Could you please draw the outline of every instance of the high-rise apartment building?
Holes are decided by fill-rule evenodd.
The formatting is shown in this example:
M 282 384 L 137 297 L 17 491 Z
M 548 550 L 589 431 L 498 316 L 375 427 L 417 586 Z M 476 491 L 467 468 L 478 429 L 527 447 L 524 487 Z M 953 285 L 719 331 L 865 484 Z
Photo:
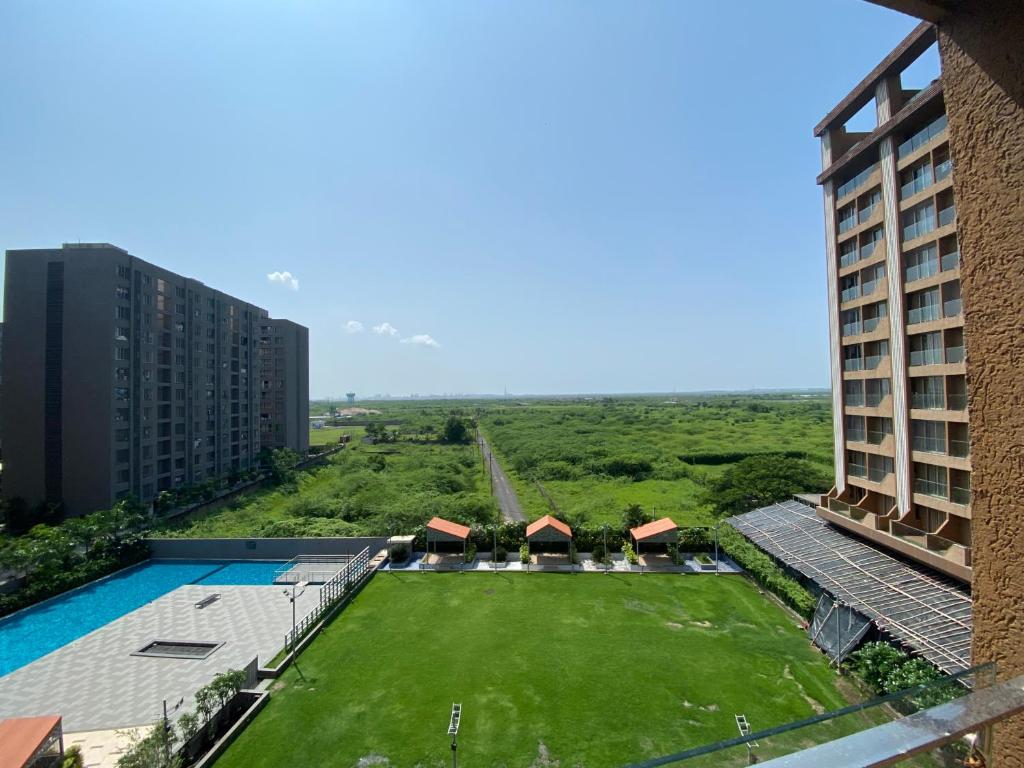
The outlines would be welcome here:
M 818 509 L 822 518 L 967 582 L 971 576 L 971 466 L 957 220 L 942 82 L 938 79 L 920 90 L 904 89 L 900 75 L 936 42 L 935 27 L 921 24 L 814 128 L 821 141 L 823 171 L 818 179 L 824 191 L 832 388 L 835 443 L 835 485 Z M 844 124 L 873 102 L 877 125 L 868 132 L 850 132 Z
M 5 452 L 3 493 L 6 498 L 22 497 L 27 503 L 62 503 L 67 514 L 82 514 L 107 507 L 128 494 L 148 502 L 163 490 L 196 483 L 256 466 L 260 449 L 259 333 L 265 310 L 147 262 L 109 244 L 65 244 L 61 249 L 7 250 L 4 305 L 3 397 L 0 426 Z
M 266 448 L 288 448 L 302 454 L 308 452 L 309 444 L 308 333 L 308 329 L 291 321 L 263 317 L 259 323 L 260 390 L 260 444 Z

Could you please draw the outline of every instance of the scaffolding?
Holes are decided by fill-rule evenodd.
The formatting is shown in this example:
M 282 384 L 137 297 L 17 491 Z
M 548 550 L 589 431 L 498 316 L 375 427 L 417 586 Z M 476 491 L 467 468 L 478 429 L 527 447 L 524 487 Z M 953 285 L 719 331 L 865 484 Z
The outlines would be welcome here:
M 969 592 L 957 583 L 926 568 L 905 562 L 829 525 L 807 506 L 795 501 L 785 501 L 730 518 L 726 521 L 756 545 L 815 583 L 833 599 L 870 618 L 878 629 L 918 653 L 944 671 L 951 674 L 969 669 L 971 644 L 971 598 Z

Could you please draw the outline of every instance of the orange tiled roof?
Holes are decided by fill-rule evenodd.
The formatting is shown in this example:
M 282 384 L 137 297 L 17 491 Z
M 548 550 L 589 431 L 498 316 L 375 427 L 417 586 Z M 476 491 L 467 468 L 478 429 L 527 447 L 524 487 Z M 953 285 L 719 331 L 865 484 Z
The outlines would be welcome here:
M 630 533 L 635 540 L 639 541 L 674 530 L 678 530 L 678 527 L 671 518 L 666 517 L 632 529 Z
M 470 527 L 455 523 L 435 516 L 427 523 L 427 528 L 432 529 L 462 539 L 467 539 L 471 531 Z
M 572 533 L 570 527 L 565 523 L 549 515 L 545 516 L 535 521 L 528 526 L 526 530 L 527 537 L 529 537 L 546 527 L 550 527 L 554 528 L 566 536 L 572 539 Z
M 0 768 L 23 768 L 44 743 L 51 732 L 61 721 L 60 716 L 42 716 L 15 718 L 0 721 Z

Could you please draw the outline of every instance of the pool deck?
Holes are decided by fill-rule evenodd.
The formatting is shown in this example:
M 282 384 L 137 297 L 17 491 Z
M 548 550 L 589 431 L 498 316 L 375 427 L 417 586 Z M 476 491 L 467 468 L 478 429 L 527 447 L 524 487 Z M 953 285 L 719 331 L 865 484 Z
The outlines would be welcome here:
M 62 714 L 65 732 L 117 729 L 151 724 L 161 717 L 164 699 L 171 708 L 182 698 L 188 708 L 196 690 L 228 668 L 243 668 L 255 657 L 266 664 L 281 648 L 292 621 L 291 605 L 281 586 L 254 586 L 188 585 L 177 589 L 0 679 L 0 717 Z M 200 660 L 131 656 L 153 640 L 224 643 L 208 657 Z M 297 601 L 297 615 L 300 620 L 318 601 L 319 587 L 309 585 Z M 206 608 L 196 609 L 194 603 L 215 592 L 221 599 Z

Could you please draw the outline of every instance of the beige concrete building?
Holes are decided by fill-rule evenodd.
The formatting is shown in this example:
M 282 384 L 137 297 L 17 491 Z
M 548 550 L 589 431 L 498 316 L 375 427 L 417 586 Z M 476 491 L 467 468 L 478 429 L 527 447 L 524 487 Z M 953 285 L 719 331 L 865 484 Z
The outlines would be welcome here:
M 824 191 L 835 453 L 835 484 L 817 510 L 823 518 L 966 582 L 971 580 L 971 458 L 963 311 L 960 282 L 961 261 L 943 85 L 939 79 L 916 91 L 905 88 L 900 75 L 937 43 L 935 26 L 923 22 L 818 124 L 823 170 L 818 180 Z M 854 133 L 845 127 L 853 116 L 872 105 L 876 120 L 874 130 Z

